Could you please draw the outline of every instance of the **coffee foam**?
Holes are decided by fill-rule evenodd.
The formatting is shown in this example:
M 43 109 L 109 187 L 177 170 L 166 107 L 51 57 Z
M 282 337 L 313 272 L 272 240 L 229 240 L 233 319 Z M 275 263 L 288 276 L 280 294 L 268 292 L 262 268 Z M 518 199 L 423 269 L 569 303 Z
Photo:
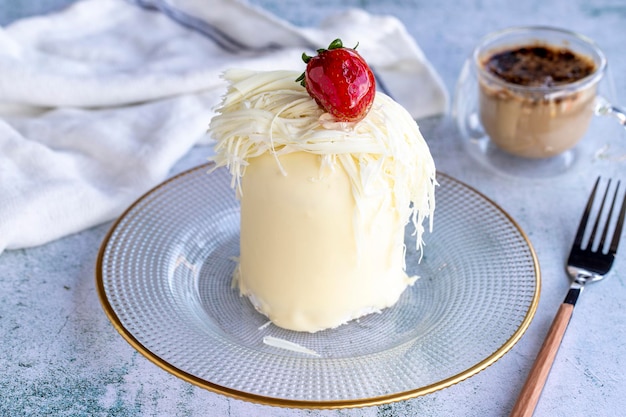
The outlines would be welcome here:
M 574 52 L 567 48 L 538 44 L 510 47 L 492 54 L 481 63 L 487 71 L 504 81 L 513 84 L 532 87 L 551 87 L 575 82 L 592 74 L 596 69 L 596 65 L 590 58 Z

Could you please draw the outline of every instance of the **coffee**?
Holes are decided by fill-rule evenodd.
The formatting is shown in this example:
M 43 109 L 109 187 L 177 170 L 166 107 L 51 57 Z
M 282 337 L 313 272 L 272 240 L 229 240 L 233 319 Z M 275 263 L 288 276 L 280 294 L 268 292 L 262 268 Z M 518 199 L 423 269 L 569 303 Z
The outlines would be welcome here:
M 509 83 L 533 87 L 551 87 L 575 82 L 592 74 L 596 68 L 595 63 L 591 59 L 573 52 L 566 48 L 557 48 L 538 44 L 534 45 L 519 47 L 495 53 L 487 58 L 484 62 L 484 66 L 487 71 Z
M 555 156 L 572 147 L 582 138 L 592 117 L 596 93 L 596 83 L 580 88 L 567 87 L 595 73 L 597 67 L 592 59 L 565 48 L 537 43 L 518 46 L 491 52 L 480 64 L 485 75 L 479 77 L 480 93 L 479 97 L 480 117 L 485 131 L 498 147 L 514 155 L 530 158 L 543 158 Z

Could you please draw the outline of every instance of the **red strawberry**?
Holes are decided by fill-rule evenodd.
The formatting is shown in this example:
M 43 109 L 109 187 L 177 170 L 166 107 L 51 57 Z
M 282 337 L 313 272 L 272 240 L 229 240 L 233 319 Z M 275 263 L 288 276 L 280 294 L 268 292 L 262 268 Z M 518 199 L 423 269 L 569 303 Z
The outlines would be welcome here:
M 354 48 L 344 48 L 341 39 L 335 39 L 327 49 L 318 49 L 318 55 L 313 57 L 303 54 L 302 58 L 307 65 L 305 71 L 297 80 L 305 86 L 309 94 L 321 107 L 340 121 L 356 122 L 364 118 L 371 107 L 375 96 L 375 79 L 373 73 L 366 62 Z

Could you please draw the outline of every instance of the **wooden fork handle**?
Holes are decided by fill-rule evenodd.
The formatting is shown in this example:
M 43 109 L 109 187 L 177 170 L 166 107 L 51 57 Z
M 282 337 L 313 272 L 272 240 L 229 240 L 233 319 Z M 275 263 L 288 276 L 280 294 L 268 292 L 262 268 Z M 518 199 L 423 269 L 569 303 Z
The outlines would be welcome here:
M 573 312 L 574 305 L 566 302 L 560 305 L 560 307 L 555 317 L 545 340 L 540 350 L 514 407 L 509 417 L 528 417 L 532 416 L 546 381 Z

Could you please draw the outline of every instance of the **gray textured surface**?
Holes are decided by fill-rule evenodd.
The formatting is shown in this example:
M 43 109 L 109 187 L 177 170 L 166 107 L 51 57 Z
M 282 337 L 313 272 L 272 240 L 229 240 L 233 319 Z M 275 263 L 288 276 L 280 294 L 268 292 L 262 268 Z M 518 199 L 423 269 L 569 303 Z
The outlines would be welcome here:
M 94 265 L 99 245 L 110 224 L 103 225 L 38 248 L 6 252 L 0 255 L 0 370 L 0 416 L 46 415 L 125 416 L 243 416 L 269 415 L 283 417 L 308 416 L 505 416 L 509 412 L 568 285 L 562 266 L 591 182 L 598 173 L 626 176 L 626 135 L 618 129 L 600 128 L 587 137 L 600 147 L 612 140 L 612 161 L 585 155 L 585 164 L 564 176 L 550 181 L 524 181 L 501 178 L 480 166 L 464 152 L 460 139 L 449 117 L 420 121 L 421 128 L 429 143 L 439 169 L 467 182 L 501 205 L 525 229 L 537 251 L 543 274 L 542 296 L 535 319 L 521 341 L 502 359 L 479 374 L 450 388 L 416 399 L 372 408 L 340 410 L 296 410 L 271 408 L 222 397 L 179 380 L 146 360 L 120 337 L 102 312 L 94 286 Z M 626 5 L 623 1 L 537 0 L 510 2 L 490 0 L 395 1 L 257 0 L 253 2 L 299 25 L 314 25 L 334 10 L 352 6 L 364 8 L 370 12 L 395 15 L 405 23 L 451 91 L 463 60 L 480 37 L 491 31 L 511 25 L 548 24 L 576 30 L 596 39 L 608 55 L 618 97 L 626 103 L 626 55 L 623 50 L 626 31 Z M 589 289 L 580 300 L 535 416 L 623 416 L 626 405 L 626 246 L 617 260 L 610 279 Z M 46 12 L 68 4 L 69 0 L 3 1 L 0 7 L 0 25 L 28 15 Z M 203 162 L 206 149 L 196 148 L 175 167 L 174 173 Z

